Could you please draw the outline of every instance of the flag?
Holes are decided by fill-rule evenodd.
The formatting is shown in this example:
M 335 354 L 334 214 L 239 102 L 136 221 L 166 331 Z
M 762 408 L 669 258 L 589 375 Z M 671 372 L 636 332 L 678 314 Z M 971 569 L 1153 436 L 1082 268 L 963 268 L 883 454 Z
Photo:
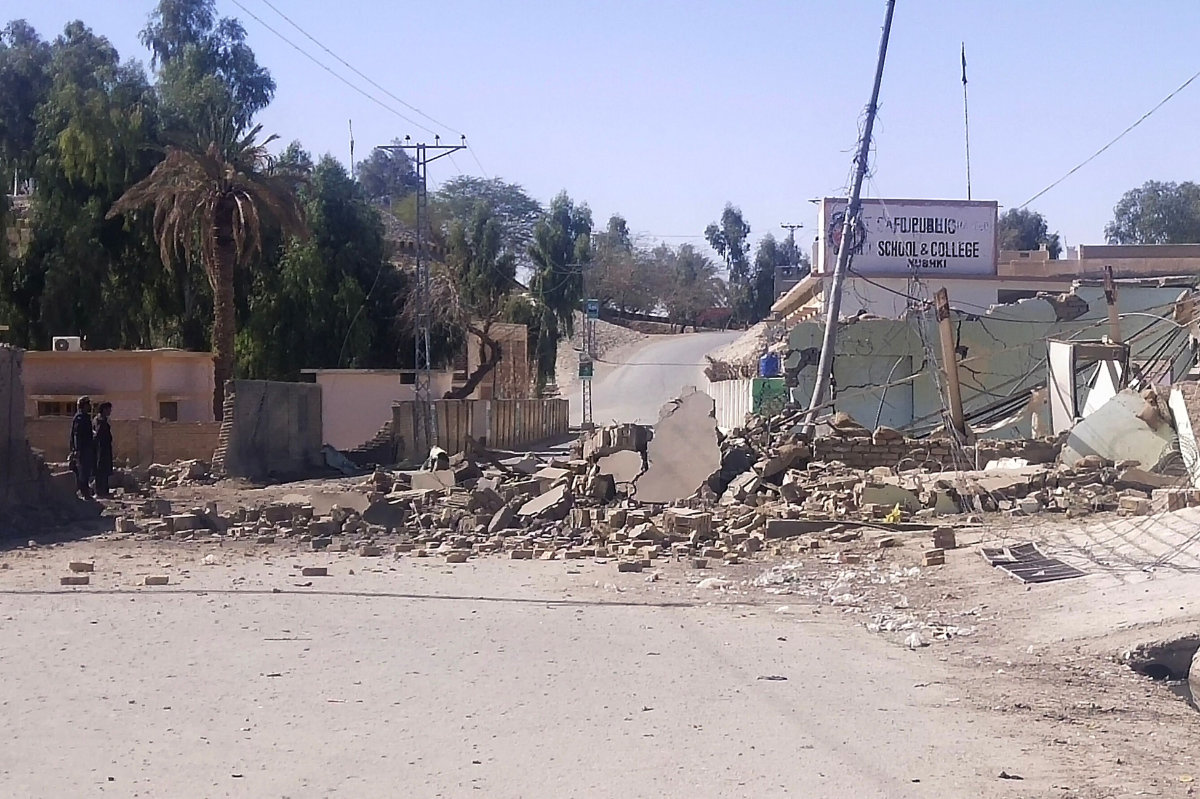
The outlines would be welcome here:
M 962 73 L 962 82 L 965 86 L 967 83 L 966 67 L 965 48 L 965 41 L 962 45 L 961 55 Z

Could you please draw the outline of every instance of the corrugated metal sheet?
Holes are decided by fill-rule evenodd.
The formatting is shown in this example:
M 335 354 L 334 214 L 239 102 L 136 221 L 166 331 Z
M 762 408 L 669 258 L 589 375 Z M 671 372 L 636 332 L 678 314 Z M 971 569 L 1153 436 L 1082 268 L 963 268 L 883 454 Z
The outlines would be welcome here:
M 727 430 L 743 426 L 746 416 L 753 410 L 753 379 L 739 379 L 714 382 L 708 382 L 705 391 L 714 399 L 717 424 L 720 429 Z

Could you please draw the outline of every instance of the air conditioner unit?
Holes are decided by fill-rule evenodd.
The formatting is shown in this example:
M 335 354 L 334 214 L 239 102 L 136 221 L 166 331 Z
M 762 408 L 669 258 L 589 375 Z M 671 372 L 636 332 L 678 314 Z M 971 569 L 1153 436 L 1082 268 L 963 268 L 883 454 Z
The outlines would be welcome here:
M 53 338 L 53 350 L 56 352 L 77 352 L 82 351 L 82 339 L 78 336 L 57 336 Z

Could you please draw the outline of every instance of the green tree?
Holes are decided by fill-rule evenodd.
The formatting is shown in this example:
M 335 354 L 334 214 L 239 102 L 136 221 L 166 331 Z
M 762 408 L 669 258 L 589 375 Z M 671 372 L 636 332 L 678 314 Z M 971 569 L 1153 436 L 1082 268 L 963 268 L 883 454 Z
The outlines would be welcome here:
M 404 150 L 390 150 L 375 148 L 366 159 L 358 162 L 355 169 L 357 179 L 367 199 L 388 204 L 402 199 L 416 191 L 419 182 L 411 159 Z M 402 142 L 396 138 L 391 145 L 399 146 Z
M 158 72 L 158 85 L 169 127 L 185 130 L 210 128 L 230 120 L 235 130 L 246 130 L 257 113 L 268 106 L 277 87 L 268 70 L 259 66 L 252 50 L 246 43 L 246 31 L 237 19 L 217 17 L 215 0 L 159 0 L 139 38 L 151 52 L 151 64 Z
M 539 384 L 554 376 L 558 341 L 564 333 L 569 337 L 574 331 L 574 315 L 582 299 L 582 268 L 590 258 L 591 211 L 586 204 L 576 205 L 564 190 L 553 199 L 545 215 L 535 227 L 528 253 L 535 267 L 530 289 L 541 309 L 537 355 Z
M 759 242 L 755 255 L 752 289 L 753 305 L 753 314 L 750 321 L 760 321 L 770 315 L 770 309 L 776 299 L 776 276 L 781 268 L 793 270 L 792 276 L 798 278 L 808 274 L 811 268 L 808 257 L 800 252 L 794 237 L 794 232 L 790 232 L 782 242 L 769 233 Z
M 484 204 L 491 209 L 491 215 L 499 227 L 501 245 L 504 251 L 513 255 L 519 264 L 528 265 L 528 249 L 533 240 L 534 228 L 545 211 L 539 202 L 530 197 L 520 185 L 506 182 L 499 178 L 486 179 L 463 175 L 449 180 L 432 196 L 432 203 L 440 214 L 451 222 L 469 223 L 479 205 Z
M 740 209 L 727 202 L 719 221 L 708 225 L 704 233 L 706 240 L 724 260 L 728 277 L 730 304 L 736 319 L 743 323 L 752 318 L 754 299 L 750 276 L 749 251 L 750 247 L 748 239 L 751 229 L 744 219 Z
M 10 170 L 14 169 L 27 176 L 32 170 L 35 152 L 36 110 L 44 101 L 51 87 L 51 48 L 25 20 L 14 20 L 0 31 L 0 178 L 6 186 L 12 180 Z
M 704 313 L 724 303 L 725 286 L 719 275 L 717 265 L 709 258 L 689 244 L 683 244 L 676 250 L 662 244 L 654 250 L 653 255 L 657 270 L 666 277 L 662 301 L 671 322 L 682 329 L 689 325 L 695 326 Z
M 388 263 L 379 214 L 338 161 L 327 154 L 314 166 L 310 180 L 299 187 L 298 196 L 312 235 L 306 240 L 291 238 L 285 244 L 277 267 L 254 270 L 247 292 L 245 321 L 237 336 L 238 373 L 257 378 L 296 379 L 304 368 L 387 368 L 399 366 L 396 355 L 404 342 L 393 299 L 408 292 L 403 274 Z M 312 163 L 312 157 L 294 142 L 279 159 L 299 168 Z
M 51 46 L 51 83 L 35 112 L 33 145 L 35 189 L 29 216 L 33 238 L 26 252 L 6 265 L 0 287 L 14 341 L 29 347 L 46 347 L 54 334 L 80 334 L 94 347 L 133 347 L 162 343 L 178 330 L 179 309 L 171 305 L 172 285 L 151 248 L 149 225 L 128 227 L 104 219 L 108 207 L 136 180 L 148 174 L 154 164 L 158 125 L 155 96 L 138 64 L 122 64 L 113 46 L 79 22 L 71 22 Z
M 469 223 L 455 222 L 449 232 L 446 263 L 452 288 L 447 306 L 460 325 L 479 340 L 479 364 L 461 387 L 448 393 L 446 398 L 459 399 L 469 396 L 476 387 L 499 363 L 503 355 L 501 345 L 491 334 L 491 328 L 500 318 L 506 306 L 507 297 L 515 285 L 515 257 L 504 249 L 501 225 L 490 206 L 480 203 Z
M 1111 244 L 1167 244 L 1200 243 L 1200 186 L 1189 181 L 1183 183 L 1148 181 L 1143 186 L 1127 191 L 1115 206 L 1113 220 L 1105 226 L 1105 238 Z
M 613 215 L 609 220 L 605 231 L 594 235 L 594 249 L 587 271 L 587 294 L 600 301 L 601 305 L 621 312 L 644 313 L 651 311 L 658 305 L 662 281 L 651 254 L 633 244 L 626 220 L 619 215 Z
M 112 218 L 150 205 L 154 210 L 154 228 L 163 263 L 182 270 L 188 262 L 200 262 L 213 292 L 214 414 L 219 420 L 223 412 L 224 382 L 232 377 L 236 334 L 234 279 L 237 266 L 248 266 L 260 253 L 266 223 L 275 222 L 284 232 L 299 235 L 306 231 L 295 193 L 298 175 L 275 170 L 265 148 L 274 137 L 256 143 L 259 127 L 242 134 L 233 119 L 228 119 L 209 135 L 207 147 L 168 147 L 166 156 L 147 177 L 122 194 L 107 214 Z
M 999 247 L 1003 250 L 1036 250 L 1045 245 L 1051 259 L 1056 259 L 1060 257 L 1062 250 L 1059 233 L 1049 233 L 1047 222 L 1041 213 L 1021 208 L 1008 209 L 997 221 Z

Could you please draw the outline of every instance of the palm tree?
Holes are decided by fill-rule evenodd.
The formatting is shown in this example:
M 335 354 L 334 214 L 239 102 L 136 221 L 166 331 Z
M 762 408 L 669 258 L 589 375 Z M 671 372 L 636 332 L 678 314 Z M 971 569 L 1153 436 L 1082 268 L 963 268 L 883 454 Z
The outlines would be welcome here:
M 286 234 L 305 235 L 306 229 L 295 191 L 302 176 L 295 172 L 278 170 L 265 148 L 276 136 L 256 142 L 261 125 L 244 134 L 228 119 L 189 146 L 168 146 L 165 157 L 146 178 L 128 189 L 107 213 L 109 218 L 149 206 L 154 208 L 154 230 L 164 265 L 182 268 L 199 260 L 213 289 L 214 416 L 222 419 L 225 382 L 233 375 L 235 328 L 234 273 L 238 265 L 248 265 L 262 249 L 264 226 L 272 221 Z

